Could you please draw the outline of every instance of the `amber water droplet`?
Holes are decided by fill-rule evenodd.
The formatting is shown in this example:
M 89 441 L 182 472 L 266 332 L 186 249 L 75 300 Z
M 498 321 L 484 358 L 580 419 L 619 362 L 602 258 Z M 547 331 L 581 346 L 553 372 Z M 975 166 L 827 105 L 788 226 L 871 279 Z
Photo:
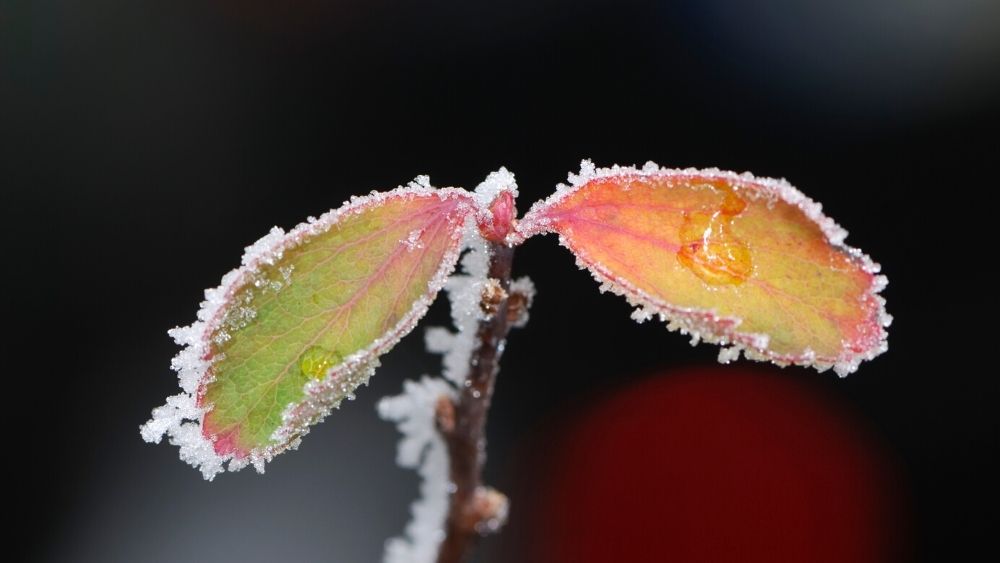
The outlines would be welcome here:
M 727 188 L 724 190 L 725 197 L 719 209 L 720 212 L 731 219 L 743 211 L 746 207 L 746 202 L 741 198 L 737 196 L 731 188 Z
M 732 234 L 732 222 L 746 207 L 746 202 L 727 186 L 710 186 L 715 190 L 724 194 L 723 201 L 715 205 L 708 205 L 698 210 L 685 213 L 683 222 L 679 230 L 681 247 L 677 254 L 678 261 L 705 282 L 712 285 L 738 285 L 744 283 L 749 277 L 752 271 L 752 261 L 749 246 Z
M 310 346 L 299 358 L 299 367 L 303 374 L 318 380 L 323 379 L 331 368 L 342 362 L 342 358 L 338 353 L 319 346 Z

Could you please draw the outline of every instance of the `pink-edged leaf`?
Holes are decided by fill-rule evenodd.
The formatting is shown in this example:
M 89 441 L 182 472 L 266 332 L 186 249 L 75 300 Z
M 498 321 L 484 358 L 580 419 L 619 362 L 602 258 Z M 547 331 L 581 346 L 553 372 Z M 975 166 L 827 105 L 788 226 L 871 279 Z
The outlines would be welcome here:
M 570 175 L 570 185 L 561 185 L 555 195 L 533 207 L 518 226 L 520 240 L 539 233 L 554 232 L 606 289 L 625 296 L 637 309 L 632 318 L 641 321 L 658 315 L 669 327 L 692 335 L 693 341 L 704 340 L 730 346 L 720 351 L 720 361 L 731 361 L 742 351 L 750 358 L 785 364 L 812 365 L 822 370 L 833 366 L 841 376 L 854 371 L 860 362 L 887 350 L 885 328 L 891 320 L 878 293 L 887 284 L 877 265 L 863 253 L 842 243 L 847 233 L 821 213 L 821 207 L 784 181 L 714 170 L 664 170 L 651 162 L 641 169 L 617 166 L 599 170 L 586 160 L 579 175 Z
M 194 325 L 170 332 L 184 348 L 173 361 L 184 392 L 169 399 L 141 429 L 145 439 L 158 442 L 165 433 L 181 450 L 181 458 L 200 468 L 209 480 L 228 462 L 232 471 L 253 463 L 258 470 L 277 453 L 296 446 L 311 424 L 318 422 L 371 375 L 381 356 L 416 325 L 456 264 L 464 231 L 476 209 L 470 194 L 461 189 L 432 189 L 423 177 L 408 187 L 355 199 L 286 233 L 277 228 L 246 250 L 242 266 L 226 275 L 218 288 L 206 291 L 206 299 Z

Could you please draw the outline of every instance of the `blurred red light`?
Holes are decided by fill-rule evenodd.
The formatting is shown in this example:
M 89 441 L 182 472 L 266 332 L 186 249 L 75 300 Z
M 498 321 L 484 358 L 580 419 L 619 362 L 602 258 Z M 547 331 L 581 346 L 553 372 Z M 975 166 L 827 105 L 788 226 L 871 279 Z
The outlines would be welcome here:
M 602 401 L 567 431 L 553 451 L 534 527 L 533 560 L 552 562 L 846 562 L 859 563 L 896 560 L 899 535 L 898 483 L 886 457 L 851 417 L 817 391 L 793 378 L 760 370 L 718 367 L 690 369 L 643 381 Z

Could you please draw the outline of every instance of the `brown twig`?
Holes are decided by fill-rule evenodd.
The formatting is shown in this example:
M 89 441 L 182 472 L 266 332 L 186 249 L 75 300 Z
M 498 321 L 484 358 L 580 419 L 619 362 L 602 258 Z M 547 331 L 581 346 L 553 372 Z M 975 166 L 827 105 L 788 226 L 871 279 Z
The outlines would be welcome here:
M 506 498 L 494 490 L 485 488 L 481 481 L 482 468 L 485 461 L 485 424 L 504 343 L 511 326 L 511 317 L 508 313 L 512 258 L 514 249 L 502 243 L 490 242 L 489 279 L 482 295 L 481 308 L 487 316 L 478 325 L 476 337 L 478 345 L 471 355 L 469 371 L 456 403 L 438 404 L 438 429 L 445 439 L 450 461 L 450 476 L 453 487 L 445 529 L 446 535 L 441 544 L 437 563 L 459 563 L 466 560 L 477 537 L 499 528 L 506 514 Z

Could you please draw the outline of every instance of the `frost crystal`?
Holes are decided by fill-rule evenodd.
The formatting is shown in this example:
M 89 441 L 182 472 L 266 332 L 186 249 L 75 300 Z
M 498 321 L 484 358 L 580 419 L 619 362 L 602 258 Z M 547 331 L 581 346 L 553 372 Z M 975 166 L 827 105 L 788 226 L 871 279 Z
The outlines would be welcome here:
M 408 250 L 412 251 L 420 249 L 424 246 L 420 239 L 423 234 L 423 229 L 418 229 L 410 232 L 407 238 L 400 241 Z
M 720 348 L 718 355 L 718 363 L 727 364 L 738 359 L 741 351 L 740 347 L 737 346 L 727 347 Z
M 512 196 L 517 197 L 518 191 L 515 176 L 504 167 L 501 168 L 489 174 L 485 180 L 479 184 L 473 193 L 473 197 L 476 202 L 479 209 L 488 212 L 488 208 L 495 198 L 499 195 L 502 190 L 510 191 Z
M 420 381 L 405 381 L 402 395 L 382 399 L 378 405 L 378 412 L 383 419 L 395 422 L 403 436 L 397 449 L 397 463 L 403 467 L 417 469 L 422 481 L 420 488 L 421 497 L 411 505 L 412 519 L 406 528 L 404 536 L 390 539 L 386 543 L 384 561 L 388 563 L 406 563 L 431 562 L 435 560 L 439 545 L 444 536 L 443 525 L 448 512 L 449 489 L 448 470 L 449 463 L 446 445 L 435 427 L 435 404 L 442 395 L 454 399 L 456 395 L 455 388 L 443 379 L 424 376 Z

